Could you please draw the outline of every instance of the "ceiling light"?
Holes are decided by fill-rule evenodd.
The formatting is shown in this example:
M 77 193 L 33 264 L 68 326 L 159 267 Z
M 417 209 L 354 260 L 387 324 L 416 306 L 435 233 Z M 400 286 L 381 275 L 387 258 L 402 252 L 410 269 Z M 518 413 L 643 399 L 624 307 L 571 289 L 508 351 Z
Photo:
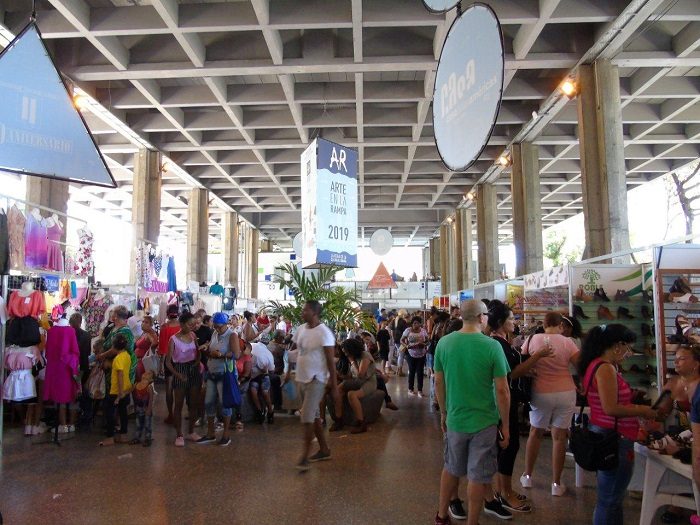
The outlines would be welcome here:
M 453 220 L 451 216 L 447 218 L 447 223 L 450 224 L 454 221 Z
M 506 152 L 499 157 L 498 162 L 503 168 L 509 167 L 512 163 L 512 159 L 510 155 L 510 153 Z
M 574 98 L 577 94 L 578 89 L 576 83 L 568 78 L 561 84 L 559 88 L 562 93 L 570 99 Z
M 73 98 L 73 102 L 75 107 L 80 111 L 87 109 L 90 103 L 89 99 L 85 96 L 80 94 L 76 94 Z
M 473 201 L 475 198 L 475 193 L 472 191 L 471 191 L 466 194 L 466 198 L 471 201 Z

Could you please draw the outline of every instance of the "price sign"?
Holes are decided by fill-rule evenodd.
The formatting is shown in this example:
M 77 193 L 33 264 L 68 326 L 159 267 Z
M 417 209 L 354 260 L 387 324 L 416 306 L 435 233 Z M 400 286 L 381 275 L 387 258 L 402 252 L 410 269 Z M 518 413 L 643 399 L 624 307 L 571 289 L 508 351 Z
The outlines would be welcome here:
M 317 137 L 301 156 L 302 224 L 303 247 L 302 252 L 302 268 L 318 268 L 325 265 L 335 265 L 343 267 L 357 267 L 357 152 L 353 150 Z

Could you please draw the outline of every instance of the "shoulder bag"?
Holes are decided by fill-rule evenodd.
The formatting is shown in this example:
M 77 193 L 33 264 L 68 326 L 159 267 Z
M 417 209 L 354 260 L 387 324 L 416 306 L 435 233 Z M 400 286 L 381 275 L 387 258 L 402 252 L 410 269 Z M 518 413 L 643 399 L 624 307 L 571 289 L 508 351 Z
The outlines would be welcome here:
M 588 427 L 588 418 L 584 418 L 582 405 L 577 419 L 575 414 L 570 431 L 569 447 L 573 454 L 576 462 L 581 468 L 588 471 L 611 470 L 618 467 L 619 437 L 617 430 L 618 420 L 616 416 L 614 431 L 601 433 L 591 431 Z M 598 369 L 604 362 L 600 362 L 596 365 L 591 374 L 586 390 L 586 396 L 590 388 L 594 377 Z

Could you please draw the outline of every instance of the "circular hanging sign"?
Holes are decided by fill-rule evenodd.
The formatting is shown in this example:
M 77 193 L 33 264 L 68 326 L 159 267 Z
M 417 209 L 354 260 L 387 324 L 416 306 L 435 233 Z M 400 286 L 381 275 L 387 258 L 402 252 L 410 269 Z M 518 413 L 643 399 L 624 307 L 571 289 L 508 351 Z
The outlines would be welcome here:
M 381 256 L 387 254 L 393 246 L 393 236 L 387 229 L 377 229 L 372 235 L 370 239 L 370 247 L 375 254 Z
M 301 232 L 298 232 L 293 239 L 293 250 L 297 256 L 297 257 L 301 258 L 302 256 L 303 241 Z
M 499 22 L 494 12 L 489 6 L 477 3 L 469 7 L 453 23 L 446 38 L 438 64 L 433 97 L 433 121 L 435 141 L 440 157 L 447 168 L 453 171 L 464 171 L 476 161 L 487 144 L 495 125 L 502 97 L 504 70 L 504 60 L 502 34 Z
M 423 0 L 424 5 L 430 12 L 437 13 L 442 13 L 450 10 L 459 4 L 460 0 Z

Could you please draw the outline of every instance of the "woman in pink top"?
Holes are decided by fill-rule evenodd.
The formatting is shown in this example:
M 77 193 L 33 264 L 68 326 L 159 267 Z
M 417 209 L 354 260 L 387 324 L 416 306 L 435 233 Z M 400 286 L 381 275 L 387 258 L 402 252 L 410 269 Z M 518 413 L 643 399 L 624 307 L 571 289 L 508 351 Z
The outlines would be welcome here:
M 638 418 L 656 419 L 657 411 L 648 406 L 631 404 L 632 392 L 630 387 L 623 379 L 619 371 L 620 364 L 631 352 L 631 344 L 637 339 L 633 332 L 621 324 L 609 324 L 595 327 L 589 332 L 582 349 L 578 369 L 591 411 L 590 418 L 590 431 L 601 433 L 615 432 L 615 424 L 617 419 L 617 431 L 620 436 L 618 448 L 618 466 L 614 469 L 597 472 L 597 500 L 593 518 L 593 525 L 623 525 L 623 500 L 633 472 L 634 462 L 634 443 L 639 427 Z
M 171 337 L 168 346 L 168 353 L 166 357 L 166 366 L 173 376 L 174 410 L 174 424 L 177 434 L 175 445 L 180 447 L 184 446 L 185 442 L 182 432 L 182 411 L 185 397 L 189 392 L 188 407 L 198 407 L 201 387 L 201 374 L 199 369 L 200 359 L 200 353 L 196 343 L 196 337 L 194 333 L 195 321 L 194 316 L 189 312 L 184 312 L 179 316 L 180 331 Z M 188 440 L 196 442 L 201 438 L 194 430 L 196 420 L 194 408 L 190 411 Z
M 542 438 L 546 429 L 551 427 L 552 443 L 552 476 L 551 495 L 562 496 L 566 489 L 561 480 L 567 446 L 568 430 L 576 406 L 576 388 L 569 367 L 577 364 L 579 351 L 573 341 L 561 334 L 562 316 L 554 311 L 545 316 L 544 323 L 545 333 L 532 335 L 523 346 L 522 353 L 532 355 L 546 348 L 551 348 L 554 354 L 548 358 L 538 361 L 534 368 L 535 373 L 532 390 L 530 420 L 531 428 L 526 447 L 526 469 L 520 479 L 523 488 L 532 488 L 532 474 L 539 451 Z

